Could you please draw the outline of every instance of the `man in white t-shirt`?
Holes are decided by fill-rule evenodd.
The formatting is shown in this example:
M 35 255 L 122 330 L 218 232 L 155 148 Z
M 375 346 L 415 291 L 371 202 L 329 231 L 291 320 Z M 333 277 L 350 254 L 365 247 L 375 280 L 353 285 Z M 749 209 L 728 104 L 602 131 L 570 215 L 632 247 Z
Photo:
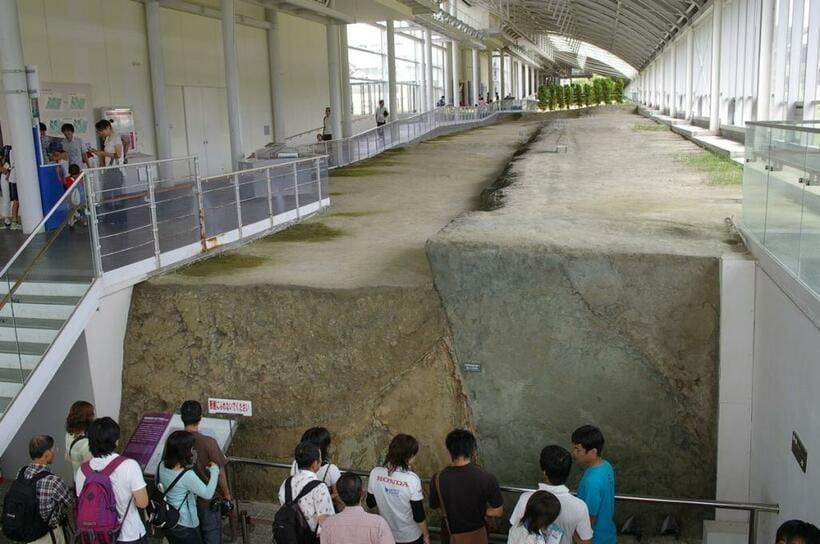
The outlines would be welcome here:
M 113 471 L 110 478 L 116 502 L 118 516 L 122 521 L 121 529 L 117 542 L 123 544 L 146 544 L 146 530 L 140 518 L 138 509 L 147 507 L 149 499 L 141 468 L 137 462 L 131 459 L 126 459 Z M 111 417 L 98 418 L 91 423 L 87 431 L 90 451 L 93 457 L 89 462 L 91 470 L 100 471 L 117 458 L 116 450 L 120 434 L 120 427 Z M 82 466 L 75 476 L 75 484 L 78 497 L 80 496 L 85 482 Z
M 321 452 L 318 446 L 308 441 L 303 441 L 295 448 L 294 457 L 300 471 L 283 482 L 280 488 L 278 497 L 281 505 L 286 504 L 286 486 L 291 486 L 291 497 L 295 498 L 309 482 L 318 480 L 316 474 L 321 466 Z M 320 484 L 307 493 L 298 503 L 300 509 L 312 531 L 316 532 L 325 518 L 335 513 L 332 499 L 328 487 Z
M 556 445 L 549 445 L 542 450 L 540 456 L 540 466 L 545 475 L 546 483 L 539 483 L 539 489 L 552 493 L 561 503 L 560 514 L 553 524 L 559 526 L 562 532 L 560 544 L 591 544 L 593 533 L 590 522 L 588 508 L 584 502 L 571 494 L 568 488 L 564 485 L 569 475 L 572 462 L 572 455 L 565 449 Z M 534 492 L 527 492 L 522 494 L 510 518 L 510 524 L 514 526 L 518 524 L 524 515 L 528 501 Z

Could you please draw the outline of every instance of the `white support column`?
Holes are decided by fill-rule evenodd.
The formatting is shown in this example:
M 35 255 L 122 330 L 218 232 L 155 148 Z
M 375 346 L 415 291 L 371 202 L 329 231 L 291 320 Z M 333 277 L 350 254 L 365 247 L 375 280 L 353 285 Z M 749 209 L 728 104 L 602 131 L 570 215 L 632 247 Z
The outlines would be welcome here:
M 387 20 L 387 50 L 388 72 L 388 101 L 389 119 L 392 120 L 398 119 L 396 69 L 395 40 L 394 20 Z
M 447 42 L 444 54 L 444 69 L 443 80 L 445 103 L 451 105 L 453 104 L 452 81 L 452 42 Z
M 453 105 L 456 107 L 460 105 L 460 99 L 461 95 L 459 86 L 461 73 L 461 68 L 460 64 L 461 52 L 457 41 L 452 41 L 452 76 L 453 98 Z
M 280 52 L 281 48 L 278 12 L 272 9 L 266 9 L 266 16 L 269 26 L 267 33 L 270 74 L 270 82 L 271 102 L 273 121 L 273 140 L 278 143 L 283 143 L 287 135 L 285 122 L 283 92 L 284 82 Z M 332 112 L 338 117 L 340 112 Z
M 349 77 L 349 68 L 348 45 L 347 25 L 340 25 L 339 30 L 340 66 L 340 82 L 342 103 L 341 107 L 342 137 L 345 138 L 352 136 L 352 101 Z
M 660 84 L 661 96 L 660 100 L 661 108 L 661 115 L 666 113 L 668 98 L 667 100 L 668 88 L 666 79 L 667 73 L 667 63 L 665 58 L 663 54 L 659 57 L 660 69 Z
M 238 169 L 238 162 L 244 158 L 243 152 L 239 81 L 239 68 L 236 49 L 235 32 L 235 0 L 222 0 L 221 4 L 222 12 L 222 31 L 225 73 L 228 108 L 228 117 L 232 165 L 234 170 Z
M 500 50 L 499 55 L 500 81 L 499 79 L 500 87 L 500 98 L 503 99 L 506 97 L 507 91 L 506 84 L 507 86 L 505 71 L 505 54 L 504 50 Z
M 0 0 L 0 9 L 2 13 L 0 20 L 0 67 L 7 111 L 7 120 L 5 140 L 13 145 L 15 174 L 19 193 L 20 215 L 24 234 L 32 233 L 43 218 L 38 178 L 31 109 L 24 63 L 17 4 L 16 0 Z
M 488 63 L 487 61 L 488 73 L 487 102 L 494 101 L 495 99 L 495 87 L 493 75 L 493 58 L 494 50 L 488 50 L 487 55 Z
M 720 111 L 720 68 L 721 54 L 722 32 L 722 0 L 714 0 L 712 14 L 711 73 L 710 111 L 709 130 L 715 133 L 719 130 L 720 121 L 719 117 Z
M 426 82 L 426 87 L 425 92 L 427 96 L 427 109 L 430 110 L 434 109 L 437 99 L 433 94 L 433 72 L 432 49 L 432 33 L 430 29 L 425 29 L 424 33 L 425 47 L 425 60 Z
M 421 72 L 417 74 L 419 83 L 418 88 L 418 106 L 415 112 L 420 113 L 428 110 L 426 88 L 427 90 L 426 79 L 427 74 L 426 63 L 426 57 L 423 40 L 418 46 L 417 57 L 420 56 L 420 63 L 417 65 Z
M 809 32 L 808 41 L 806 66 L 813 66 L 817 67 L 820 63 L 820 30 L 820 2 L 815 1 L 810 4 L 809 21 L 809 29 L 814 28 L 816 32 Z M 818 70 L 807 69 L 806 73 L 804 97 L 804 118 L 807 118 L 813 101 L 820 99 L 820 95 L 817 94 Z
M 172 154 L 169 118 L 167 113 L 165 71 L 160 23 L 160 6 L 158 0 L 148 0 L 145 5 L 146 26 L 153 108 L 157 158 L 161 160 L 171 158 Z
M 342 103 L 340 81 L 340 74 L 339 27 L 335 24 L 326 24 L 326 39 L 328 63 L 329 105 L 331 112 L 331 116 L 332 124 L 330 128 L 333 138 L 338 139 L 341 135 L 341 105 Z
M 759 52 L 759 63 L 756 104 L 756 120 L 766 120 L 770 118 L 771 73 L 772 52 L 774 45 L 775 0 L 762 0 Z
M 694 107 L 693 103 L 694 87 L 694 30 L 691 26 L 687 31 L 686 40 L 686 45 L 685 90 L 685 119 L 690 122 L 693 118 Z
M 669 115 L 670 117 L 675 118 L 677 111 L 677 46 L 675 41 L 670 44 L 671 63 L 670 86 Z
M 473 104 L 478 104 L 479 100 L 478 100 L 480 92 L 480 82 L 479 55 L 477 49 L 473 48 L 472 51 L 472 100 Z

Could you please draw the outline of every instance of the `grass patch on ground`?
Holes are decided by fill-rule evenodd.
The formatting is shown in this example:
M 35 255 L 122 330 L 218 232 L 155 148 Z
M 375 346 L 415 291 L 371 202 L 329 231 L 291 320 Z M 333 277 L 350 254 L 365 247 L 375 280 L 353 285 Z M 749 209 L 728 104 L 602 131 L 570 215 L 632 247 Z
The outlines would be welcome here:
M 364 217 L 381 213 L 378 211 L 356 211 L 352 212 L 341 212 L 331 213 L 328 217 L 355 218 Z
M 330 192 L 329 195 L 332 196 L 341 196 L 347 193 L 341 192 Z
M 379 171 L 353 166 L 338 168 L 329 171 L 329 177 L 364 177 L 376 175 L 380 173 Z
M 197 262 L 189 266 L 180 269 L 177 273 L 184 276 L 198 278 L 229 273 L 237 271 L 259 267 L 268 262 L 268 259 L 262 257 L 251 255 L 247 255 L 234 252 L 226 252 Z
M 298 223 L 278 232 L 265 237 L 260 240 L 262 242 L 272 243 L 285 242 L 321 242 L 330 241 L 348 233 L 343 229 L 332 227 L 320 222 L 313 222 L 309 223 Z
M 644 122 L 642 123 L 638 123 L 633 126 L 633 130 L 641 132 L 645 131 L 650 132 L 654 132 L 667 131 L 671 130 L 670 127 L 664 124 L 651 122 Z
M 676 161 L 690 166 L 708 175 L 708 183 L 711 185 L 739 185 L 742 183 L 743 171 L 742 167 L 731 159 L 714 154 L 708 151 L 701 151 L 687 153 L 680 153 L 675 156 Z

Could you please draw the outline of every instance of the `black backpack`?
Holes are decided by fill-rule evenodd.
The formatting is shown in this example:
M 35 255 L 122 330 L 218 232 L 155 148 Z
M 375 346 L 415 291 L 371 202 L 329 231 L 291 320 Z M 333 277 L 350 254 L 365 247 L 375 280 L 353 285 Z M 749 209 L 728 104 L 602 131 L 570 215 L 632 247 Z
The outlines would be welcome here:
M 22 467 L 17 478 L 12 484 L 3 501 L 3 514 L 2 531 L 5 536 L 11 540 L 21 542 L 31 542 L 43 537 L 51 531 L 49 524 L 40 517 L 36 486 L 37 482 L 52 474 L 45 470 L 39 472 L 30 479 L 25 478 L 26 467 Z
M 186 493 L 179 508 L 175 507 L 166 501 L 166 496 L 190 468 L 185 468 L 172 482 L 164 491 L 159 490 L 159 486 L 155 486 L 150 495 L 148 504 L 145 510 L 147 521 L 156 528 L 165 529 L 174 529 L 179 524 L 180 514 L 180 509 L 183 504 L 187 505 L 188 493 Z M 159 466 L 156 473 L 156 481 L 159 482 Z
M 299 501 L 320 485 L 324 485 L 321 481 L 315 480 L 308 482 L 294 500 L 292 492 L 292 477 L 285 482 L 285 502 L 275 514 L 273 522 L 273 544 L 313 544 L 319 541 L 315 532 L 311 529 L 298 504 Z

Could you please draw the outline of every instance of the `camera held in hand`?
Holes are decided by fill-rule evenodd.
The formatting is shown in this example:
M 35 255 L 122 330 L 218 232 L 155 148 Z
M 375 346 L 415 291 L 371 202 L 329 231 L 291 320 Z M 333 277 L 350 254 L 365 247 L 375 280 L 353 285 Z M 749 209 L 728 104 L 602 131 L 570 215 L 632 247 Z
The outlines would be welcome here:
M 219 511 L 222 516 L 226 516 L 233 512 L 234 508 L 233 502 L 229 500 L 221 498 L 215 498 L 210 501 L 210 510 L 214 512 Z

